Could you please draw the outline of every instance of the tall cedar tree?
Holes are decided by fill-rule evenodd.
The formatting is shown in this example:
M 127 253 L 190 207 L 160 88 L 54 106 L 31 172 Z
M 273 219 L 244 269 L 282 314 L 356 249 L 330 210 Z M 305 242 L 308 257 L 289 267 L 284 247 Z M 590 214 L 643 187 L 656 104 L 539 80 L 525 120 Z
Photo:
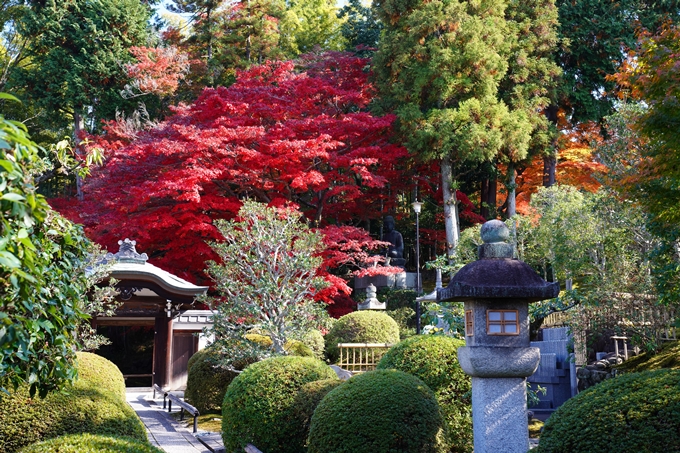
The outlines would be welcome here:
M 561 73 L 559 67 L 551 60 L 557 45 L 557 11 L 554 0 L 531 0 L 529 1 L 510 1 L 506 13 L 509 27 L 514 30 L 515 40 L 510 54 L 508 71 L 499 88 L 501 99 L 515 111 L 524 112 L 521 123 L 515 125 L 510 124 L 505 127 L 505 133 L 509 136 L 501 150 L 498 160 L 506 165 L 507 172 L 506 187 L 507 196 L 505 213 L 508 218 L 516 214 L 516 167 L 526 167 L 530 162 L 532 156 L 550 154 L 556 131 L 550 124 L 546 116 L 539 113 L 549 105 Z M 528 153 L 517 147 L 517 140 L 511 137 L 519 132 L 523 127 L 529 129 L 531 136 Z
M 228 88 L 207 89 L 193 105 L 178 107 L 175 114 L 157 128 L 141 134 L 137 139 L 116 135 L 116 125 L 110 122 L 106 136 L 91 137 L 92 145 L 105 149 L 108 160 L 85 181 L 85 202 L 69 199 L 53 200 L 53 205 L 85 226 L 89 235 L 102 245 L 111 247 L 122 237 L 133 237 L 153 252 L 158 264 L 174 273 L 195 280 L 204 280 L 205 261 L 218 258 L 206 243 L 221 238 L 213 220 L 233 218 L 245 197 L 276 206 L 293 201 L 315 226 L 350 224 L 355 219 L 369 219 L 380 215 L 382 205 L 389 210 L 392 206 L 383 189 L 389 183 L 396 192 L 409 182 L 399 177 L 399 164 L 407 155 L 406 149 L 390 143 L 393 116 L 377 117 L 365 112 L 374 92 L 364 70 L 367 60 L 334 53 L 306 61 L 306 71 L 295 72 L 292 62 L 270 63 L 241 72 L 237 82 Z M 326 292 L 347 288 L 341 280 L 328 277 L 335 284 Z M 336 249 L 351 251 L 354 244 L 338 244 Z M 357 241 L 369 244 L 371 239 L 364 233 Z M 332 262 L 343 264 L 337 255 L 333 255 Z
M 25 90 L 30 99 L 52 114 L 62 119 L 73 118 L 76 132 L 82 130 L 84 118 L 112 118 L 123 100 L 120 93 L 128 77 L 122 64 L 133 60 L 128 50 L 132 46 L 145 44 L 150 10 L 137 0 L 47 0 L 34 2 L 18 24 L 21 34 L 31 38 L 25 53 L 32 64 L 20 67 L 15 73 L 14 83 Z
M 424 2 L 420 0 L 400 1 L 386 0 L 376 4 L 379 16 L 385 27 L 374 65 L 383 108 L 395 111 L 399 119 L 398 128 L 408 149 L 423 159 L 440 160 L 445 214 L 447 255 L 451 256 L 458 239 L 458 219 L 453 164 L 474 166 L 480 163 L 493 161 L 503 149 L 511 151 L 514 159 L 520 160 L 526 157 L 534 128 L 538 121 L 529 119 L 536 113 L 528 107 L 545 93 L 535 91 L 522 101 L 514 91 L 532 93 L 522 90 L 522 78 L 508 79 L 509 98 L 518 100 L 506 105 L 498 90 L 512 61 L 516 70 L 522 69 L 519 60 L 511 60 L 512 53 L 523 52 L 527 60 L 533 59 L 536 51 L 544 52 L 542 46 L 528 47 L 531 40 L 519 34 L 525 30 L 509 19 L 514 15 L 529 18 L 527 14 L 522 15 L 518 5 L 511 4 L 507 9 L 503 0 L 489 0 L 478 2 L 443 0 Z M 537 31 L 529 26 L 529 35 Z M 540 69 L 539 74 L 551 73 Z M 543 36 L 550 38 L 550 31 Z

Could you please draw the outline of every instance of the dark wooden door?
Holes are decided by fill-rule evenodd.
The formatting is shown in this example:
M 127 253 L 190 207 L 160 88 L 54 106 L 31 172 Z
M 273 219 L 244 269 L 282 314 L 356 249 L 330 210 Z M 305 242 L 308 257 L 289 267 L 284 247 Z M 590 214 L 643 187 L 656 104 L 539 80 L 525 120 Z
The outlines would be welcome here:
M 198 343 L 198 337 L 193 332 L 173 331 L 172 352 L 172 364 L 171 368 L 172 372 L 171 388 L 174 390 L 185 389 L 187 380 L 187 364 L 190 357 L 197 351 Z

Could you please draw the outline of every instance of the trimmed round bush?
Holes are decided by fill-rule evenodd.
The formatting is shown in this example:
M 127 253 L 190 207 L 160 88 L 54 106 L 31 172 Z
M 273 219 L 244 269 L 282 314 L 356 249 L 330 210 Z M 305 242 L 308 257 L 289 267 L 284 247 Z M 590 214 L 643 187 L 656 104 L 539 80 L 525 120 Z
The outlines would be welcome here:
M 567 401 L 554 412 L 545 423 L 536 453 L 608 453 L 612 452 L 627 453 L 680 452 L 680 370 L 658 370 L 626 374 L 605 381 L 582 392 Z
M 318 330 L 312 329 L 303 336 L 302 341 L 313 353 L 316 358 L 320 359 L 324 359 L 325 342 L 323 334 Z
M 447 425 L 450 451 L 457 453 L 471 452 L 473 448 L 473 439 L 471 409 L 471 403 L 469 395 L 471 388 L 471 378 L 463 372 L 457 358 L 457 352 L 458 348 L 465 345 L 465 341 L 442 335 L 421 335 L 409 338 L 392 347 L 382 358 L 376 368 L 381 369 L 397 369 L 413 375 L 421 379 L 435 394 Z
M 118 368 L 107 359 L 91 353 L 79 352 L 77 358 L 78 379 L 66 387 L 63 392 L 54 392 L 41 399 L 36 396 L 31 398 L 27 387 L 22 387 L 9 395 L 0 396 L 2 408 L 0 412 L 0 451 L 7 453 L 13 452 L 26 445 L 67 434 L 85 433 L 126 436 L 147 443 L 147 438 L 144 426 L 134 411 L 126 402 L 124 378 Z
M 328 393 L 318 405 L 312 417 L 308 441 L 308 453 L 433 453 L 446 451 L 444 437 L 445 425 L 435 396 L 423 381 L 409 374 L 396 370 L 376 370 L 357 375 Z
M 299 391 L 304 384 L 318 380 L 335 378 L 336 374 L 328 365 L 317 359 L 309 357 L 285 356 L 269 358 L 251 365 L 232 381 L 226 392 L 222 407 L 222 434 L 226 452 L 241 451 L 249 442 L 264 452 L 291 453 L 299 453 L 304 450 L 304 445 L 307 433 L 295 414 L 295 399 Z
M 332 363 L 336 363 L 339 358 L 339 351 L 337 343 L 396 343 L 400 340 L 399 333 L 399 327 L 395 320 L 383 312 L 368 310 L 363 310 L 350 313 L 339 318 L 330 331 L 325 337 L 327 359 Z
M 219 366 L 221 355 L 219 351 L 212 347 L 208 347 L 195 353 L 189 360 L 187 384 L 184 398 L 198 409 L 201 414 L 221 411 L 221 405 L 228 386 L 239 373 Z M 253 358 L 249 360 L 243 360 L 233 365 L 237 369 L 242 369 L 257 360 Z
M 303 385 L 297 395 L 294 404 L 295 415 L 299 422 L 303 427 L 305 432 L 309 432 L 309 428 L 314 411 L 322 399 L 332 390 L 345 382 L 337 378 L 327 379 L 311 382 Z
M 20 450 L 20 453 L 163 453 L 163 451 L 146 443 L 127 438 L 87 434 L 75 434 L 58 437 L 30 445 Z

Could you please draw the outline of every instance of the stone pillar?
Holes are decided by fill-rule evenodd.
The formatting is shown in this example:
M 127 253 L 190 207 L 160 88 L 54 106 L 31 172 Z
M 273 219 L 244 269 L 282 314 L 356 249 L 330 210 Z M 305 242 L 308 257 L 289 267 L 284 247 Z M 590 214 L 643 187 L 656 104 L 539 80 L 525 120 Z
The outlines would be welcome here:
M 474 430 L 474 453 L 527 452 L 529 447 L 528 420 L 526 410 L 526 378 L 486 378 L 472 377 L 473 424 Z

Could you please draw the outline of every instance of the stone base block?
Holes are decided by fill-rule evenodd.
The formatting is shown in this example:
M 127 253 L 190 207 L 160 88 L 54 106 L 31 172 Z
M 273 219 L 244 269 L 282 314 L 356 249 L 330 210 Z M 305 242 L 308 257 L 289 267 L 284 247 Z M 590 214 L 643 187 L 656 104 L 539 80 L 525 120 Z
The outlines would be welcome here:
M 526 382 L 524 378 L 486 378 L 472 377 L 472 409 L 474 432 L 474 453 L 526 453 L 529 449 L 529 439 L 526 400 Z
M 401 289 L 416 288 L 417 284 L 417 273 L 403 272 L 402 273 L 385 276 L 361 277 L 355 277 L 354 282 L 354 289 L 365 289 L 372 283 L 376 288 L 385 287 L 397 289 Z

